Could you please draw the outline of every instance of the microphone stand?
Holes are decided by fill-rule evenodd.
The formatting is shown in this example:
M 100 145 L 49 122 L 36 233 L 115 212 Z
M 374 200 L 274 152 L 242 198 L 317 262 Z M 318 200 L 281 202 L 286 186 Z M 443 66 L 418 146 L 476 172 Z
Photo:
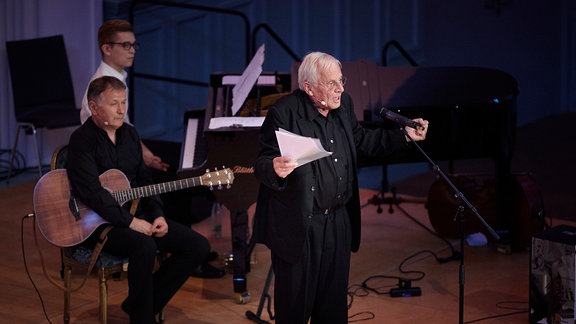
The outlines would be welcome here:
M 464 276 L 465 272 L 464 265 L 464 255 L 465 229 L 465 220 L 464 213 L 466 206 L 486 228 L 493 237 L 498 241 L 500 240 L 500 236 L 495 231 L 485 220 L 479 213 L 476 208 L 472 205 L 464 195 L 454 184 L 435 162 L 434 162 L 408 133 L 404 126 L 401 129 L 405 135 L 410 141 L 421 153 L 432 167 L 435 173 L 444 179 L 453 191 L 455 197 L 460 201 L 454 220 L 459 220 L 460 224 L 460 255 L 461 253 L 459 271 L 459 324 L 463 324 L 464 302 Z

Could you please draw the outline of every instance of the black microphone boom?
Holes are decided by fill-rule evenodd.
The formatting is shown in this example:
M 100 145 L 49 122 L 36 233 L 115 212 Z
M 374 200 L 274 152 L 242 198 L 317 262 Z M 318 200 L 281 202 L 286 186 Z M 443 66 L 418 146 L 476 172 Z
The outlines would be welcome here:
M 378 109 L 378 107 L 375 111 L 376 114 L 382 118 L 390 120 L 395 122 L 403 126 L 405 126 L 410 127 L 415 129 L 424 130 L 425 128 L 424 126 L 419 123 L 400 115 L 395 113 L 384 107 Z

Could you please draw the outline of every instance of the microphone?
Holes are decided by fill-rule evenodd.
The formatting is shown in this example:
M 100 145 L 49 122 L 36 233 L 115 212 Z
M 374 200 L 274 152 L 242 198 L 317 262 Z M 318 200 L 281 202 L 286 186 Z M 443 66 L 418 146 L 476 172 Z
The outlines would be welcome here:
M 311 95 L 311 97 L 323 106 L 326 107 L 327 105 L 327 104 L 324 100 L 320 100 L 313 95 Z
M 424 130 L 425 128 L 424 126 L 419 123 L 400 115 L 395 113 L 384 107 L 375 110 L 375 113 L 382 118 L 390 120 L 395 122 L 403 126 L 405 126 L 420 130 Z

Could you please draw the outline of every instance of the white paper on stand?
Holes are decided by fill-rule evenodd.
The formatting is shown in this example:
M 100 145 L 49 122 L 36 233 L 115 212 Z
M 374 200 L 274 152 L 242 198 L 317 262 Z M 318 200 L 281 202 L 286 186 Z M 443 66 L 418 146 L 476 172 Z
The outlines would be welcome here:
M 264 61 L 265 53 L 265 45 L 263 44 L 259 48 L 249 64 L 244 71 L 236 84 L 232 90 L 233 95 L 231 108 L 233 117 L 235 116 L 242 106 L 251 90 L 262 72 L 262 65 Z
M 293 158 L 298 164 L 300 166 L 318 159 L 331 155 L 332 153 L 325 150 L 322 145 L 319 139 L 315 138 L 306 137 L 296 134 L 290 132 L 281 128 L 274 133 L 276 133 L 277 140 L 280 150 L 282 156 L 288 156 Z
M 246 127 L 261 127 L 265 118 L 266 117 L 214 117 L 210 119 L 209 128 L 212 130 L 222 128 L 227 128 L 231 127 L 235 128 Z

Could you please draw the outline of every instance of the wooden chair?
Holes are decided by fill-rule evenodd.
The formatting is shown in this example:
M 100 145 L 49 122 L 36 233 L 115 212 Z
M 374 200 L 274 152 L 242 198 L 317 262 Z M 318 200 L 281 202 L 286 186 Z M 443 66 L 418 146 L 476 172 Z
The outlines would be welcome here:
M 62 268 L 61 272 L 66 289 L 64 295 L 64 323 L 69 323 L 70 319 L 70 304 L 72 288 L 72 269 L 80 269 L 87 272 L 94 249 L 79 245 L 80 246 L 67 247 L 61 248 Z M 93 269 L 97 273 L 99 280 L 99 317 L 101 323 L 107 323 L 107 303 L 108 289 L 107 280 L 113 275 L 119 275 L 127 271 L 128 263 L 128 259 L 120 258 L 104 252 L 100 252 Z M 51 161 L 51 170 L 64 168 L 65 163 L 67 156 L 67 144 L 57 148 L 53 154 Z

